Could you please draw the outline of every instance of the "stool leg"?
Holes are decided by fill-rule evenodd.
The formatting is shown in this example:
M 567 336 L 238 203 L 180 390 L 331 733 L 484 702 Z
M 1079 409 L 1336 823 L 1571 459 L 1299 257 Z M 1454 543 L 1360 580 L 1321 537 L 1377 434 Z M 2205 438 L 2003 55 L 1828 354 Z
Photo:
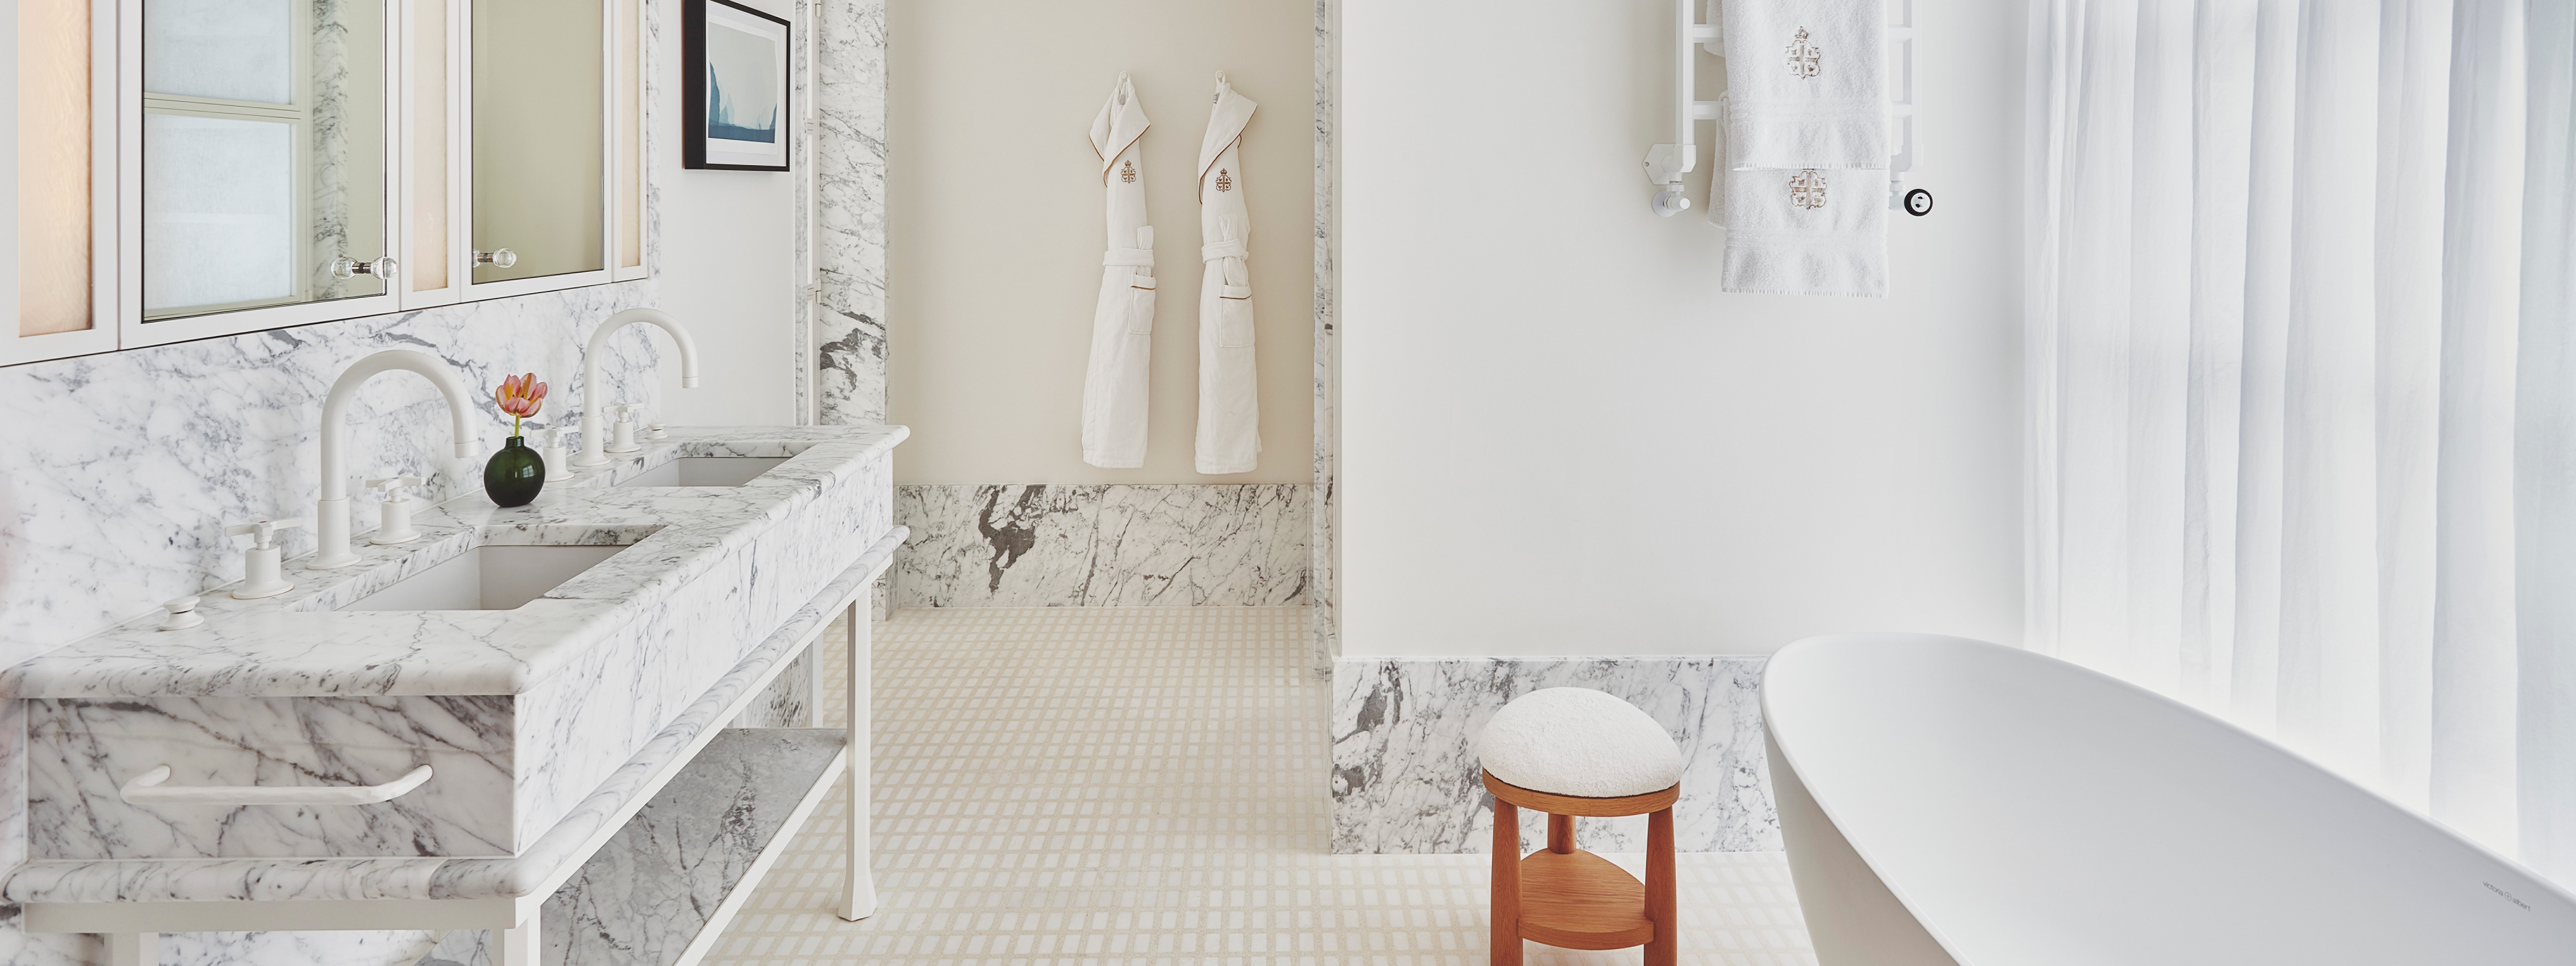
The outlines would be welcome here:
M 1521 904 L 1518 808 L 1511 803 L 1496 799 L 1494 805 L 1494 828 L 1491 849 L 1494 863 L 1491 890 L 1491 912 L 1490 963 L 1494 966 L 1522 966 L 1522 942 L 1516 928 Z
M 1644 966 L 1676 966 L 1678 950 L 1678 924 L 1676 897 L 1675 845 L 1671 811 L 1669 807 L 1649 814 L 1647 872 L 1645 884 L 1646 917 L 1655 924 L 1653 939 L 1644 948 Z
M 1549 813 L 1548 850 L 1557 854 L 1569 854 L 1575 850 L 1575 825 L 1574 816 Z

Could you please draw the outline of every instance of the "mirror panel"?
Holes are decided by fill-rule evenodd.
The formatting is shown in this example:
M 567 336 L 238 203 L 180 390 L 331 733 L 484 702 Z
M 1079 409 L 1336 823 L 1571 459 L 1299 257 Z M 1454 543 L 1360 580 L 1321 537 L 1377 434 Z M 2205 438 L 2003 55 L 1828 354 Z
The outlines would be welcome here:
M 382 278 L 352 268 L 386 256 L 385 0 L 143 0 L 143 314 L 148 322 L 227 311 L 385 294 Z
M 15 180 L 16 227 L 14 261 L 18 295 L 17 334 L 22 337 L 84 331 L 94 328 L 91 263 L 94 240 L 92 214 L 92 16 L 88 0 L 16 0 L 13 13 L 16 21 Z
M 409 275 L 411 292 L 430 292 L 450 287 L 449 203 L 449 131 L 452 118 L 449 68 L 449 0 L 413 0 L 412 89 L 411 109 L 412 149 L 409 177 L 412 183 L 411 219 L 413 243 Z
M 617 133 L 618 267 L 622 269 L 643 267 L 642 161 L 641 64 L 642 35 L 641 22 L 642 0 L 614 0 L 618 11 L 616 91 L 617 97 Z
M 601 0 L 472 0 L 472 247 L 476 255 L 472 281 L 484 283 L 606 269 L 604 51 L 606 25 Z M 494 256 L 507 249 L 516 263 L 504 268 Z

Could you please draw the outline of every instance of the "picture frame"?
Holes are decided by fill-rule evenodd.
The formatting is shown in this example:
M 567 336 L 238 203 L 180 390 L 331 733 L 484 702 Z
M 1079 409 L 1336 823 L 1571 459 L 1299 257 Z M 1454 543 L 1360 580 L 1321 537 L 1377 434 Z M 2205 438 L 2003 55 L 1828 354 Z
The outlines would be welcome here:
M 691 169 L 788 172 L 792 110 L 789 72 L 793 39 L 788 21 L 727 0 L 683 0 L 683 168 Z

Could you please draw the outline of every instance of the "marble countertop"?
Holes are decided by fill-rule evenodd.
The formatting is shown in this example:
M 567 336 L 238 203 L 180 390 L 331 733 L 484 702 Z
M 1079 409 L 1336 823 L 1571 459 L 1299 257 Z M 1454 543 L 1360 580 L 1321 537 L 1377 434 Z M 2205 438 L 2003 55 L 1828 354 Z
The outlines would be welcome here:
M 820 591 L 686 708 L 549 830 L 515 857 L 231 858 L 139 860 L 30 860 L 6 876 L 5 901 L 21 903 L 464 900 L 552 895 L 676 770 L 687 763 L 795 654 L 803 653 L 846 604 L 885 571 L 907 532 L 899 526 L 868 549 L 854 565 Z
M 0 695 L 27 698 L 520 694 L 568 664 L 592 643 L 641 615 L 654 601 L 717 565 L 727 554 L 909 436 L 904 427 L 680 427 L 611 463 L 550 482 L 535 504 L 500 509 L 477 491 L 416 513 L 419 540 L 385 547 L 354 540 L 360 563 L 327 572 L 303 569 L 304 557 L 285 562 L 293 590 L 262 600 L 234 600 L 230 584 L 204 592 L 198 609 L 205 623 L 180 631 L 157 631 L 161 614 L 144 615 L 1 672 Z M 507 545 L 633 545 L 518 609 L 489 611 L 335 611 L 478 546 Z M 611 487 L 679 457 L 793 457 L 740 487 Z

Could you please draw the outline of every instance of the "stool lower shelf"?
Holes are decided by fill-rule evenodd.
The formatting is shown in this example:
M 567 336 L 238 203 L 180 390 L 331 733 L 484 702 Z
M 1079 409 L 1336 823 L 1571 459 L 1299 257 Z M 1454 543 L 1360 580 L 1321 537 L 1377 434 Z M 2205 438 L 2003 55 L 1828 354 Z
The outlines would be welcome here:
M 1520 866 L 1521 890 L 1519 933 L 1524 938 L 1564 949 L 1607 950 L 1643 945 L 1654 938 L 1655 924 L 1646 917 L 1645 886 L 1624 869 L 1592 853 L 1578 849 L 1566 854 L 1542 849 L 1523 858 Z

